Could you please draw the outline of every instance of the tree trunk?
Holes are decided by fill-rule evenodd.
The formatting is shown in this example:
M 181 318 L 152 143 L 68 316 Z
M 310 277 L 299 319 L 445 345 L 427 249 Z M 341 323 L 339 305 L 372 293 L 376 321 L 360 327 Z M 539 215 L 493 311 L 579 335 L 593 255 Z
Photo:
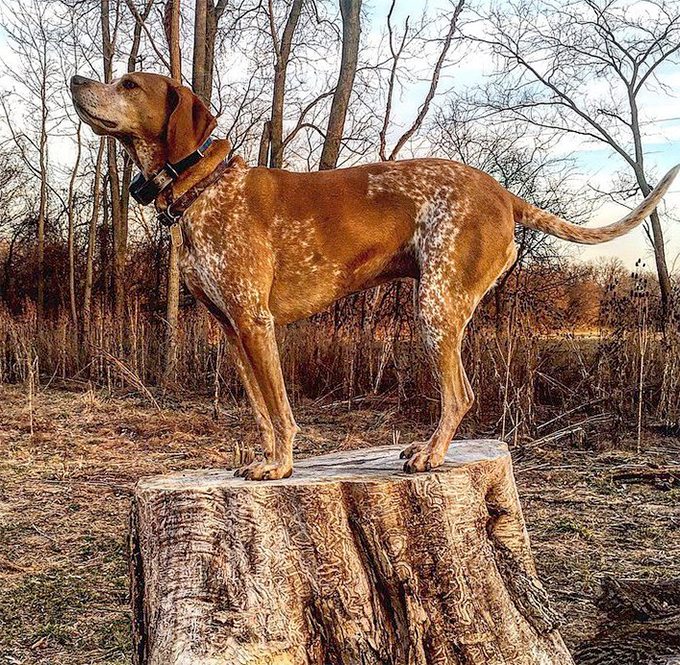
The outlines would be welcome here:
M 167 286 L 166 321 L 167 325 L 164 369 L 163 374 L 163 382 L 166 386 L 173 382 L 176 376 L 177 344 L 177 337 L 179 314 L 180 277 L 179 262 L 179 246 L 172 238 L 169 247 Z M 181 84 L 181 68 L 180 23 L 181 9 L 180 0 L 170 0 L 169 11 L 169 21 L 166 26 L 166 34 L 170 54 L 171 76 L 174 80 Z M 196 79 L 197 55 L 197 49 L 204 52 L 204 47 L 199 38 L 195 36 L 194 47 L 194 79 Z M 205 19 L 205 15 L 199 21 L 200 0 L 196 2 L 196 32 L 200 31 L 199 23 Z M 205 25 L 203 25 L 203 40 L 205 36 Z M 203 67 L 198 57 L 198 67 Z M 205 14 L 205 1 L 202 8 Z
M 105 139 L 100 139 L 96 163 L 93 188 L 92 201 L 92 210 L 89 227 L 88 238 L 86 272 L 85 285 L 83 299 L 82 321 L 83 327 L 83 336 L 86 342 L 89 342 L 91 326 L 91 310 L 94 274 L 94 256 L 96 241 L 96 229 L 99 210 L 101 175 L 103 156 L 105 145 Z
M 113 235 L 112 251 L 113 257 L 113 297 L 116 320 L 120 322 L 123 318 L 125 297 L 125 275 L 127 232 L 124 223 L 120 194 L 120 185 L 117 161 L 117 151 L 114 138 L 107 137 L 107 157 L 110 192 L 110 213 Z
M 659 214 L 656 208 L 650 215 L 653 239 L 654 239 L 653 246 L 660 289 L 664 327 L 668 319 L 671 307 L 672 293 L 672 287 L 667 265 L 665 250 L 665 244 Z
M 672 288 L 667 265 L 663 233 L 657 209 L 654 209 L 649 217 L 652 229 L 652 243 L 659 282 L 664 327 L 665 327 L 670 309 L 670 303 L 672 296 Z M 630 127 L 633 135 L 635 164 L 634 169 L 637 181 L 642 193 L 645 197 L 653 190 L 646 179 L 644 162 L 645 156 L 642 140 L 642 134 L 640 128 L 637 94 L 630 85 L 628 90 L 631 113 Z
M 270 27 L 276 58 L 274 69 L 274 77 L 272 103 L 272 113 L 269 127 L 270 135 L 270 168 L 281 168 L 283 164 L 283 121 L 285 90 L 287 70 L 294 35 L 302 9 L 303 0 L 293 0 L 280 43 L 279 44 L 275 26 L 275 19 L 272 13 L 272 6 L 270 2 Z
M 131 515 L 131 566 L 135 662 L 139 665 L 228 665 L 393 665 L 460 664 L 565 665 L 573 663 L 557 629 L 557 619 L 536 574 L 506 445 L 497 441 L 456 441 L 442 468 L 427 474 L 404 475 L 396 446 L 342 452 L 299 462 L 291 479 L 267 482 L 247 482 L 221 470 L 195 470 L 142 480 L 136 488 Z
M 269 120 L 263 124 L 263 128 L 260 141 L 258 155 L 258 166 L 267 166 L 269 160 L 270 138 L 270 128 L 271 124 Z
M 327 130 L 319 165 L 319 170 L 332 169 L 336 167 L 340 149 L 346 115 L 356 73 L 360 35 L 360 22 L 361 0 L 340 0 L 340 7 L 343 25 L 342 55 L 338 81 L 335 91 L 330 112 Z
M 166 316 L 167 325 L 166 340 L 166 350 L 164 367 L 163 384 L 167 386 L 174 382 L 176 377 L 179 313 L 180 280 L 179 257 L 180 244 L 176 244 L 171 236 L 169 247 Z
M 215 44 L 219 22 L 227 7 L 227 0 L 219 0 L 216 5 L 214 0 L 206 0 L 206 17 L 204 54 L 204 73 L 202 87 L 203 93 L 201 97 L 209 108 L 212 94 L 214 64 Z
M 210 102 L 212 94 L 213 77 L 215 50 L 215 44 L 217 33 L 218 23 L 220 15 L 213 1 L 209 0 L 207 4 L 205 41 L 205 58 L 204 67 L 203 98 L 208 108 L 210 108 Z
M 110 137 L 107 140 L 107 151 L 108 171 L 111 201 L 111 216 L 113 235 L 113 293 L 116 319 L 121 323 L 123 318 L 125 294 L 125 271 L 127 243 L 127 217 L 123 208 L 117 160 L 116 140 Z M 105 83 L 111 83 L 113 76 L 113 42 L 111 36 L 109 17 L 109 0 L 101 0 L 101 23 L 104 76 Z
M 47 64 L 43 62 L 41 78 L 41 112 L 39 161 L 40 181 L 40 192 L 37 237 L 38 269 L 37 300 L 37 312 L 38 318 L 42 318 L 45 304 L 44 288 L 45 282 L 44 250 L 45 240 L 45 225 L 47 213 L 47 170 L 48 160 L 47 127 L 48 112 L 47 105 Z
M 207 19 L 207 0 L 195 0 L 194 36 L 192 72 L 192 87 L 195 94 L 205 103 L 206 61 L 206 41 Z
M 77 128 L 77 149 L 75 162 L 69 183 L 68 198 L 68 243 L 69 265 L 69 285 L 70 307 L 73 326 L 73 333 L 77 340 L 78 326 L 78 320 L 76 298 L 75 275 L 75 212 L 74 208 L 75 204 L 75 182 L 78 172 L 81 153 L 81 123 L 79 122 Z

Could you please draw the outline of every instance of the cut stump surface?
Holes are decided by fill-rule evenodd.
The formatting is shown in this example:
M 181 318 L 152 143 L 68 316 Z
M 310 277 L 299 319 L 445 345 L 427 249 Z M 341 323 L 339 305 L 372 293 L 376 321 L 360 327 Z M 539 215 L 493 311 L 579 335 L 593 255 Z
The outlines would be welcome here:
M 225 470 L 197 470 L 144 479 L 136 487 L 131 516 L 131 566 L 135 659 L 139 665 L 383 665 L 467 664 L 558 665 L 573 663 L 557 629 L 558 619 L 536 574 L 507 449 L 504 443 L 490 440 L 454 441 L 443 466 L 425 474 L 403 474 L 398 447 L 390 446 L 341 452 L 298 461 L 292 478 L 265 482 L 244 481 Z

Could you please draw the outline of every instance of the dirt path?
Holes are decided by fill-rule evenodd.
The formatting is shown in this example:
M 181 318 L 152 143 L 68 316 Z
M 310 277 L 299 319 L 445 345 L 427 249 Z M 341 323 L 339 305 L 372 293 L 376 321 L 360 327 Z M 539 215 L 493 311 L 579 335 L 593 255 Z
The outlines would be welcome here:
M 0 387 L 0 665 L 130 663 L 125 552 L 128 508 L 131 491 L 138 477 L 192 467 L 231 465 L 235 443 L 254 442 L 254 431 L 246 409 L 225 406 L 217 424 L 209 400 L 168 403 L 162 412 L 135 398 L 102 399 L 95 394 L 48 390 L 39 394 L 34 404 L 32 436 L 26 397 L 19 388 Z M 628 485 L 610 480 L 613 468 L 649 462 L 680 462 L 680 441 L 665 439 L 649 442 L 643 455 L 621 450 L 602 452 L 553 448 L 535 449 L 516 456 L 517 478 L 541 576 L 567 620 L 561 632 L 571 648 L 594 635 L 600 615 L 594 603 L 603 574 L 656 580 L 680 576 L 680 491 L 642 484 Z M 422 428 L 397 417 L 393 409 L 375 407 L 350 411 L 340 404 L 326 409 L 311 405 L 297 410 L 302 433 L 296 451 L 297 456 L 391 442 L 398 431 L 402 443 L 425 434 Z

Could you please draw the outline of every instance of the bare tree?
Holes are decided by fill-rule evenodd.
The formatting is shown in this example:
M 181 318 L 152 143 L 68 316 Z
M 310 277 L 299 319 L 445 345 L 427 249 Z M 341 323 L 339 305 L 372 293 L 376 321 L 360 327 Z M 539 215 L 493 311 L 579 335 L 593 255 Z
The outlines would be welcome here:
M 106 146 L 106 140 L 102 138 L 99 142 L 95 166 L 92 190 L 92 209 L 89 221 L 86 260 L 86 271 L 83 297 L 82 320 L 84 340 L 89 340 L 91 327 L 91 313 L 94 273 L 94 262 L 97 224 L 101 194 L 101 182 L 104 151 Z
M 335 168 L 339 155 L 347 111 L 356 73 L 361 29 L 360 22 L 361 0 L 340 0 L 340 9 L 343 23 L 342 54 L 339 75 L 333 98 L 323 147 L 319 165 L 320 170 Z
M 117 149 L 115 140 L 109 136 L 106 140 L 107 145 L 108 182 L 110 190 L 111 218 L 113 233 L 113 290 L 115 310 L 117 319 L 121 322 L 124 309 L 125 289 L 125 268 L 128 230 L 126 216 L 124 211 L 118 167 Z M 109 0 L 101 0 L 101 32 L 104 81 L 109 84 L 113 79 L 113 68 L 115 32 L 112 36 L 110 21 L 110 5 Z
M 247 63 L 239 82 L 214 87 L 218 96 L 217 107 L 224 112 L 229 137 L 236 151 L 254 156 L 260 165 L 282 166 L 286 163 L 295 163 L 297 168 L 317 168 L 323 146 L 330 105 L 325 103 L 334 93 L 338 77 L 334 49 L 329 47 L 340 42 L 339 16 L 335 10 L 337 0 L 332 3 L 307 0 L 273 0 L 265 3 L 254 0 L 246 0 L 230 7 L 223 20 L 222 46 L 245 56 Z M 349 105 L 345 125 L 352 125 L 352 109 Z M 344 136 L 343 145 L 353 141 L 353 136 Z M 354 153 L 354 144 L 347 152 Z M 225 104 L 225 92 L 230 100 Z
M 195 94 L 205 101 L 206 63 L 206 41 L 207 19 L 207 0 L 195 0 L 194 25 L 193 61 L 192 70 L 192 87 Z M 179 45 L 179 35 L 176 39 Z
M 174 238 L 170 241 L 167 282 L 166 325 L 167 325 L 164 375 L 164 383 L 169 384 L 174 378 L 176 369 L 177 349 L 177 334 L 179 318 L 180 275 L 179 266 L 179 246 L 175 243 Z M 165 19 L 164 24 L 170 56 L 170 73 L 172 78 L 180 84 L 182 80 L 181 64 L 180 29 L 181 5 L 180 0 L 168 0 L 165 10 Z M 200 83 L 203 84 L 204 44 L 195 38 L 194 45 L 194 75 L 198 69 L 200 73 Z M 205 2 L 203 2 L 203 15 L 199 15 L 201 0 L 197 0 L 196 7 L 196 35 L 201 31 L 198 24 L 205 21 Z M 205 39 L 205 26 L 203 25 L 202 38 Z
M 23 161 L 39 180 L 39 200 L 36 235 L 37 273 L 36 277 L 37 287 L 36 303 L 38 315 L 42 315 L 45 302 L 45 237 L 48 209 L 48 194 L 52 189 L 49 185 L 48 178 L 50 115 L 50 100 L 54 90 L 54 78 L 58 71 L 56 59 L 51 51 L 52 36 L 48 33 L 47 6 L 35 0 L 28 4 L 17 6 L 14 11 L 12 23 L 5 26 L 11 46 L 23 63 L 15 78 L 28 94 L 20 98 L 37 121 L 33 137 L 27 132 L 15 129 L 16 117 L 8 108 L 6 97 L 1 100 L 8 129 Z
M 216 3 L 211 0 L 196 0 L 194 11 L 194 35 L 192 73 L 192 89 L 208 106 L 212 95 L 215 47 L 219 22 L 227 7 L 227 0 L 220 0 Z
M 438 88 L 441 74 L 451 47 L 457 28 L 459 18 L 464 6 L 465 0 L 459 0 L 454 6 L 449 20 L 448 31 L 443 39 L 437 60 L 432 70 L 429 87 L 424 100 L 420 107 L 416 117 L 411 125 L 398 139 L 388 157 L 386 153 L 386 138 L 391 119 L 392 105 L 398 65 L 408 37 L 409 27 L 408 18 L 405 23 L 403 35 L 399 46 L 395 46 L 391 19 L 395 4 L 395 0 L 393 0 L 387 19 L 391 64 L 388 85 L 386 108 L 381 130 L 379 135 L 380 139 L 380 154 L 382 159 L 395 160 L 403 147 L 420 129 L 427 115 Z
M 78 328 L 78 319 L 76 299 L 75 268 L 75 185 L 81 158 L 81 123 L 78 122 L 76 134 L 76 156 L 69 182 L 68 195 L 68 244 L 69 266 L 69 296 L 71 316 L 73 325 L 73 333 L 77 336 Z
M 379 139 L 380 143 L 379 152 L 380 159 L 384 161 L 388 159 L 386 152 L 387 136 L 392 110 L 393 99 L 395 87 L 397 80 L 397 70 L 409 37 L 410 25 L 410 17 L 407 17 L 404 23 L 403 32 L 401 37 L 397 42 L 392 22 L 392 17 L 396 4 L 396 0 L 392 0 L 387 17 L 388 45 L 389 46 L 391 63 L 387 87 L 387 94 L 384 114 L 381 128 L 379 134 Z
M 122 322 L 125 303 L 125 272 L 127 256 L 128 232 L 129 186 L 132 174 L 132 164 L 128 156 L 124 154 L 124 162 L 122 180 L 119 173 L 117 147 L 114 138 L 107 138 L 108 181 L 110 190 L 111 218 L 113 233 L 113 290 L 116 318 Z M 121 18 L 120 0 L 116 0 L 113 13 L 115 21 L 111 29 L 111 6 L 109 0 L 101 0 L 101 33 L 104 81 L 108 83 L 113 80 L 113 65 Z M 128 7 L 135 18 L 132 41 L 127 61 L 127 71 L 135 71 L 144 23 L 149 14 L 152 6 L 152 0 L 147 0 L 141 15 L 130 0 L 126 0 Z
M 273 0 L 268 0 L 268 12 L 269 26 L 275 60 L 271 115 L 268 140 L 269 148 L 269 165 L 273 168 L 280 168 L 283 164 L 283 133 L 284 105 L 287 70 L 294 36 L 305 0 L 293 0 L 289 11 L 281 37 L 279 38 L 274 9 Z
M 207 0 L 206 32 L 205 39 L 204 79 L 203 88 L 206 102 L 210 102 L 212 94 L 214 65 L 215 59 L 215 48 L 219 22 L 227 8 L 227 0 L 218 0 L 216 3 L 211 0 Z
M 677 62 L 680 51 L 680 3 L 676 0 L 645 0 L 643 12 L 635 8 L 640 4 L 624 0 L 577 0 L 568 4 L 556 4 L 546 0 L 524 0 L 518 4 L 489 9 L 482 14 L 485 30 L 476 30 L 470 39 L 488 46 L 499 63 L 496 78 L 473 103 L 481 106 L 486 114 L 499 114 L 507 119 L 531 124 L 547 131 L 574 135 L 584 140 L 603 144 L 622 160 L 643 196 L 651 192 L 650 173 L 645 157 L 644 135 L 640 116 L 644 93 L 655 86 L 665 87 L 659 76 L 663 64 Z M 647 233 L 654 250 L 664 313 L 669 311 L 671 287 L 665 253 L 663 233 L 658 212 L 653 211 Z M 621 194 L 631 193 L 628 186 Z

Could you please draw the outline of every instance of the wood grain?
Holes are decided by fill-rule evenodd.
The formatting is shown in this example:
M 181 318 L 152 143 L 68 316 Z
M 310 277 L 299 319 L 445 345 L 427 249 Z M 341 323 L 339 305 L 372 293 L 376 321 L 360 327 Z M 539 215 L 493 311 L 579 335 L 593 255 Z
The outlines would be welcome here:
M 131 515 L 131 572 L 136 664 L 143 665 L 358 665 L 493 664 L 560 665 L 573 663 L 557 630 L 558 619 L 536 574 L 506 446 L 494 440 L 455 441 L 444 465 L 429 473 L 412 475 L 402 473 L 398 447 L 390 446 L 336 453 L 297 462 L 293 478 L 255 483 L 234 477 L 226 470 L 197 470 L 141 480 L 136 488 Z

